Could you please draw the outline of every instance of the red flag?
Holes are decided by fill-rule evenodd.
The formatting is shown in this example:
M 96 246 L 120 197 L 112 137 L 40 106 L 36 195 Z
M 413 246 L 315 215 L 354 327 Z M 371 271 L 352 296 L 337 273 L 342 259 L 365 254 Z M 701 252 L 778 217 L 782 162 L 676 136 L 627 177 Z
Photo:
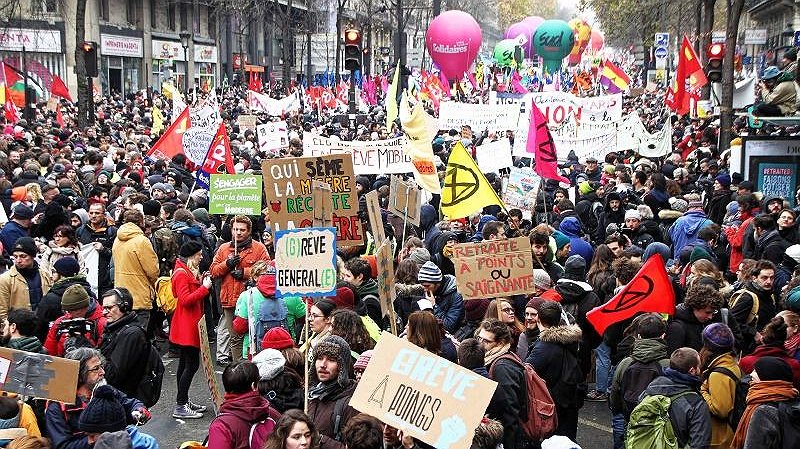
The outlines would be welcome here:
M 452 97 L 452 95 L 449 81 L 447 77 L 444 73 L 440 71 L 439 76 L 440 81 L 440 85 L 444 94 L 448 97 Z
M 53 95 L 58 96 L 71 102 L 73 101 L 68 89 L 61 78 L 54 74 L 52 78 L 51 93 Z
M 17 81 L 22 81 L 22 77 L 18 73 L 17 71 L 13 69 L 9 64 L 3 64 L 4 75 L 5 79 L 5 84 L 9 87 L 14 85 Z
M 675 313 L 675 297 L 673 288 L 666 271 L 663 259 L 659 254 L 655 254 L 647 260 L 633 279 L 617 294 L 609 301 L 587 313 L 586 318 L 594 327 L 601 336 L 610 325 L 630 318 L 640 312 L 650 312 L 665 313 L 671 315 Z
M 680 51 L 674 84 L 668 90 L 665 102 L 668 107 L 680 115 L 686 114 L 690 111 L 689 102 L 689 96 L 695 96 L 697 91 L 707 83 L 707 79 L 704 73 L 699 59 L 690 43 L 688 38 L 684 35 Z M 687 88 L 687 77 L 689 82 L 689 91 Z
M 547 125 L 547 121 L 544 116 L 535 103 L 532 103 L 532 108 L 526 148 L 527 153 L 535 153 L 535 172 L 544 178 L 556 180 L 560 182 L 569 183 L 569 180 L 558 173 L 556 149 L 551 135 Z
M 212 141 L 204 163 L 197 173 L 197 185 L 204 189 L 208 189 L 210 185 L 210 175 L 224 173 L 235 174 L 230 145 L 230 139 L 223 121 L 220 125 L 216 134 Z
M 187 106 L 177 118 L 167 129 L 164 133 L 148 152 L 146 156 L 151 159 L 170 160 L 175 154 L 184 154 L 182 141 L 183 133 L 191 127 L 190 122 L 189 108 Z
M 12 99 L 9 87 L 4 85 L 5 93 L 4 116 L 9 123 L 15 123 L 19 120 L 19 116 L 17 108 Z
M 56 121 L 59 125 L 61 128 L 65 128 L 65 123 L 61 109 L 61 105 L 59 103 L 56 107 Z

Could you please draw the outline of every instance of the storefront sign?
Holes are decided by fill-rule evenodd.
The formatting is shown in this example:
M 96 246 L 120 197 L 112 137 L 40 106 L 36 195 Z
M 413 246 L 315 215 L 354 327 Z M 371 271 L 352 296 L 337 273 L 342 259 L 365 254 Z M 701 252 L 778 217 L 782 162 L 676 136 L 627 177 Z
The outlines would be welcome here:
M 194 62 L 209 63 L 218 63 L 218 52 L 216 46 L 201 45 L 195 44 L 194 47 Z
M 3 28 L 0 28 L 0 50 L 5 51 L 22 51 L 24 46 L 27 52 L 62 53 L 61 34 L 59 30 L 41 30 L 10 28 Z
M 121 36 L 106 34 L 101 34 L 101 55 L 128 57 L 141 58 L 143 57 L 143 39 L 137 37 Z
M 743 174 L 745 179 L 750 179 L 756 181 L 756 189 L 766 195 L 771 194 L 780 195 L 794 207 L 795 203 L 796 181 L 797 174 L 800 169 L 800 140 L 796 137 L 754 136 L 752 137 L 744 137 L 741 151 L 732 151 L 730 164 L 731 170 Z
M 152 59 L 163 59 L 179 61 L 185 61 L 186 59 L 184 54 L 184 50 L 180 42 L 172 41 L 152 40 Z

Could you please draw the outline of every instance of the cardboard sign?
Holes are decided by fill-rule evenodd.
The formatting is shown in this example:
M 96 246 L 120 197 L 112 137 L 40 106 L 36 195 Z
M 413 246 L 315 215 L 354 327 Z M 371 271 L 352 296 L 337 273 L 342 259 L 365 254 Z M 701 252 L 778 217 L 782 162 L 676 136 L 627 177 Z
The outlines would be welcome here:
M 304 136 L 303 154 L 307 157 L 344 153 L 351 154 L 353 160 L 355 175 L 367 174 L 409 173 L 413 171 L 411 157 L 406 155 L 403 149 L 406 143 L 406 137 L 400 137 L 386 140 L 370 141 L 345 141 L 323 137 L 318 135 L 310 134 Z
M 312 185 L 313 217 L 313 221 L 312 226 L 317 228 L 324 227 L 332 227 L 333 208 L 332 197 L 332 191 L 330 185 L 321 181 L 313 180 Z
M 420 226 L 421 198 L 421 190 L 414 182 L 406 182 L 397 176 L 391 176 L 390 183 L 390 194 L 388 206 L 389 212 L 399 217 L 406 219 L 415 226 Z
M 206 318 L 203 314 L 198 323 L 198 329 L 200 340 L 200 346 L 201 364 L 205 373 L 215 411 L 215 415 L 219 409 L 223 401 L 223 396 L 216 373 L 214 369 L 214 361 L 211 353 L 206 325 Z
M 257 216 L 261 214 L 262 194 L 262 178 L 257 175 L 244 175 L 212 174 L 210 178 L 209 209 L 210 214 Z
M 265 160 L 262 164 L 265 195 L 269 209 L 270 220 L 273 231 L 288 229 L 311 227 L 314 216 L 313 211 L 314 207 L 312 181 L 317 180 L 330 184 L 333 208 L 332 221 L 337 230 L 337 244 L 344 246 L 360 245 L 364 243 L 364 235 L 358 215 L 358 202 L 353 171 L 352 158 L 347 155 L 330 155 L 313 158 L 286 158 Z
M 79 365 L 78 361 L 42 354 L 0 347 L 0 389 L 6 391 L 28 396 L 53 400 L 69 404 L 74 404 L 77 394 Z
M 279 297 L 294 295 L 307 296 L 332 296 L 336 294 L 337 273 L 336 268 L 336 228 L 307 228 L 278 231 L 275 235 L 275 258 L 277 286 L 275 295 Z
M 379 297 L 383 316 L 389 315 L 392 334 L 397 335 L 397 327 L 394 310 L 393 303 L 396 297 L 396 292 L 394 278 L 394 272 L 392 246 L 388 240 L 384 240 L 384 243 L 380 245 L 376 253 L 376 257 L 378 272 L 377 280 Z
M 359 382 L 350 403 L 354 408 L 398 429 L 402 429 L 407 434 L 439 449 L 465 449 L 470 447 L 474 434 L 474 429 L 479 425 L 496 387 L 497 383 L 425 350 L 405 340 L 384 332 L 374 350 L 374 354 Z
M 381 209 L 377 191 L 374 190 L 369 192 L 365 195 L 367 206 L 368 216 L 374 241 L 378 244 L 386 239 L 383 225 L 383 221 L 381 217 Z
M 462 294 L 464 299 L 468 299 L 504 297 L 513 295 L 534 293 L 533 270 L 530 241 L 526 236 L 511 239 L 455 244 L 453 258 L 459 290 Z
M 279 122 L 270 122 L 256 126 L 256 132 L 258 137 L 259 149 L 262 153 L 280 155 L 280 150 L 288 148 L 289 144 L 288 131 L 288 127 L 284 120 Z
M 510 170 L 510 174 L 504 190 L 502 198 L 507 208 L 518 208 L 524 212 L 527 211 L 529 216 L 534 212 L 541 179 L 530 167 L 517 168 L 513 166 Z
M 237 122 L 241 133 L 244 133 L 245 130 L 249 130 L 256 131 L 257 123 L 257 117 L 254 115 L 239 115 L 237 118 Z

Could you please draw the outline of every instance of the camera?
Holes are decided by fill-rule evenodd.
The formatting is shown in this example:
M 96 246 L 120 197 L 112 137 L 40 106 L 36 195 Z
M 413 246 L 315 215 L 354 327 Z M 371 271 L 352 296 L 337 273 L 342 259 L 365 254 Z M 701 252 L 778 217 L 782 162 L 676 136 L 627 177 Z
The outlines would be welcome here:
M 65 320 L 59 323 L 58 326 L 57 332 L 59 336 L 83 336 L 87 333 L 94 334 L 96 323 L 85 318 L 74 318 Z

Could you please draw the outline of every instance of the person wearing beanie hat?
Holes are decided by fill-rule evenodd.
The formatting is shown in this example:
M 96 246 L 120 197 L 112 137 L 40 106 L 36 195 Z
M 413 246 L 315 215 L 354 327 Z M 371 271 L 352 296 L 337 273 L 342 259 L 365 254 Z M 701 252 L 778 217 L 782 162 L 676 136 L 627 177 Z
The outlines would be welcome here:
M 152 199 L 146 201 L 142 203 L 142 211 L 144 215 L 156 217 L 160 217 L 161 207 L 161 203 L 156 200 Z
M 427 262 L 431 260 L 431 256 L 429 252 L 426 248 L 420 247 L 421 248 L 416 248 L 409 254 L 408 259 L 412 260 L 419 268 Z
M 792 371 L 785 360 L 775 357 L 763 357 L 756 362 L 747 393 L 746 406 L 741 417 L 730 448 L 763 449 L 777 449 L 796 446 L 798 432 L 797 421 L 800 416 L 800 404 L 798 400 L 798 390 L 792 386 Z M 785 438 L 791 438 L 788 442 Z
M 328 298 L 336 304 L 336 308 L 339 309 L 343 308 L 353 310 L 355 306 L 355 292 L 349 287 L 344 285 L 337 288 L 335 296 Z
M 308 401 L 308 414 L 312 419 L 320 435 L 320 447 L 327 447 L 336 441 L 327 442 L 328 439 L 337 440 L 345 423 L 359 413 L 349 403 L 355 390 L 356 384 L 349 377 L 349 372 L 353 363 L 349 344 L 339 336 L 332 335 L 327 337 L 318 344 L 314 350 L 314 368 L 316 376 L 319 382 L 309 390 Z M 337 403 L 343 404 L 337 407 Z
M 65 313 L 57 318 L 49 328 L 44 343 L 45 347 L 50 355 L 62 357 L 70 349 L 83 345 L 97 347 L 100 342 L 106 323 L 102 307 L 88 294 L 88 290 L 80 284 L 76 283 L 66 288 L 61 297 L 61 308 Z M 75 318 L 85 318 L 90 324 L 93 329 L 89 331 L 84 331 L 79 337 L 72 333 L 68 334 L 58 330 L 67 329 L 61 323 Z
M 31 221 L 34 215 L 33 210 L 23 204 L 19 204 L 12 209 L 12 213 L 8 222 L 0 230 L 0 242 L 6 251 L 14 246 L 18 239 L 29 236 L 30 233 Z
M 624 215 L 625 211 L 621 195 L 617 191 L 612 191 L 605 196 L 604 202 L 604 206 L 597 219 L 597 231 L 594 237 L 598 241 L 604 241 L 607 234 L 606 230 L 610 224 L 616 224 L 621 227 L 622 223 L 624 223 Z
M 363 373 L 367 367 L 370 360 L 373 355 L 374 351 L 372 350 L 367 350 L 362 353 L 357 359 L 353 367 L 355 382 L 357 382 L 360 380 Z
M 561 260 L 565 260 L 571 250 L 571 241 L 570 237 L 559 231 L 555 231 L 552 235 L 556 248 L 556 259 Z
M 447 274 L 443 276 L 442 272 L 434 262 L 428 261 L 421 267 L 417 277 L 419 282 L 425 290 L 425 298 L 433 304 L 433 312 L 436 317 L 442 321 L 446 331 L 453 334 L 457 331 L 464 318 L 464 303 L 462 295 L 458 290 L 457 284 L 455 276 Z
M 714 323 L 705 327 L 702 333 L 702 337 L 703 345 L 710 351 L 718 355 L 724 353 L 730 352 L 733 350 L 735 342 L 734 336 L 730 328 L 725 323 Z
M 258 368 L 259 373 L 261 380 L 272 380 L 283 372 L 286 361 L 282 353 L 278 349 L 266 348 L 253 356 L 252 361 Z
M 525 331 L 519 336 L 516 354 L 523 360 L 527 360 L 534 345 L 538 339 L 540 330 L 538 326 L 538 314 L 537 307 L 546 300 L 534 295 L 526 304 L 524 312 L 524 321 Z
M 732 200 L 733 196 L 733 192 L 730 188 L 731 182 L 731 177 L 726 173 L 721 173 L 715 177 L 713 185 L 713 191 L 710 198 L 707 199 L 707 203 L 705 209 L 709 218 L 716 223 L 722 223 L 727 211 L 727 206 Z
M 465 317 L 465 321 L 453 335 L 458 341 L 462 341 L 464 339 L 474 337 L 475 332 L 486 315 L 490 301 L 492 301 L 488 298 L 478 298 L 464 302 Z
M 287 330 L 281 327 L 275 327 L 266 331 L 262 339 L 261 344 L 261 349 L 273 349 L 280 350 L 295 347 L 295 343 L 290 334 Z
M 538 296 L 543 292 L 552 288 L 553 284 L 552 280 L 549 275 L 545 270 L 536 268 L 533 271 L 533 281 L 535 290 L 535 295 Z
M 53 264 L 53 268 L 56 273 L 62 278 L 75 277 L 80 271 L 80 265 L 77 259 L 73 257 L 62 257 Z
M 573 255 L 568 258 L 565 264 L 563 277 L 556 282 L 555 290 L 561 297 L 561 304 L 566 311 L 572 314 L 587 336 L 592 334 L 591 326 L 585 319 L 586 313 L 596 306 L 601 304 L 599 297 L 593 290 L 592 286 L 586 282 L 586 273 L 587 267 L 586 260 L 579 255 Z M 599 343 L 594 344 L 582 345 L 578 353 L 578 357 L 582 372 L 589 372 L 592 351 Z
M 112 432 L 124 430 L 127 425 L 127 419 L 124 408 L 115 398 L 113 388 L 108 385 L 100 385 L 95 390 L 92 398 L 86 406 L 80 416 L 78 426 L 80 430 L 90 435 L 90 439 L 104 432 Z

